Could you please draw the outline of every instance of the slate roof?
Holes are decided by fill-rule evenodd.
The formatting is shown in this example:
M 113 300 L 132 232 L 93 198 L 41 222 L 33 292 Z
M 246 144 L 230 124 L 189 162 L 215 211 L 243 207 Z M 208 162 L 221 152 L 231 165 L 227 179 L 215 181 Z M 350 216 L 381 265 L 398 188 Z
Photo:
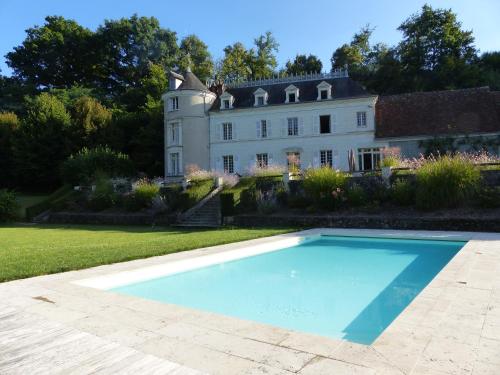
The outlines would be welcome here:
M 183 80 L 182 84 L 178 87 L 178 90 L 192 90 L 205 91 L 209 91 L 207 87 L 199 80 L 197 76 L 188 69 L 186 72 L 183 76 Z
M 376 138 L 419 136 L 441 136 L 457 134 L 485 133 L 500 132 L 500 91 L 491 91 L 486 87 L 478 88 L 455 90 L 412 93 L 379 97 L 376 106 Z
M 229 88 L 225 91 L 234 96 L 233 108 L 254 108 L 254 93 L 257 89 L 261 88 L 268 93 L 268 105 L 273 105 L 284 104 L 286 99 L 285 88 L 291 85 L 296 86 L 299 90 L 299 103 L 310 102 L 317 101 L 318 92 L 317 85 L 324 81 L 332 85 L 332 100 L 338 99 L 370 96 L 366 89 L 358 83 L 347 77 L 343 78 L 321 79 L 306 81 L 293 81 L 276 84 L 270 84 L 259 86 L 235 88 Z M 220 111 L 220 101 L 218 98 L 211 107 L 211 111 Z M 290 103 L 289 105 L 293 105 L 297 103 Z

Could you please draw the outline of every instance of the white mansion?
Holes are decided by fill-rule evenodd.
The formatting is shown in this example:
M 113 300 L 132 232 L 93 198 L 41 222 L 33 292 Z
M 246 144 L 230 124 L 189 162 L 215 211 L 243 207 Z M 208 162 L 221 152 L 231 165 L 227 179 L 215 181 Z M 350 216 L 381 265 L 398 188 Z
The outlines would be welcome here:
M 399 95 L 384 97 L 370 94 L 342 70 L 329 73 L 269 79 L 229 84 L 220 97 L 209 90 L 189 69 L 184 75 L 170 73 L 169 89 L 163 96 L 165 107 L 165 177 L 176 178 L 184 174 L 186 166 L 194 164 L 203 169 L 245 174 L 252 166 L 287 165 L 292 160 L 303 167 L 327 165 L 344 170 L 349 170 L 348 156 L 351 149 L 355 154 L 356 170 L 374 170 L 381 156 L 381 149 L 390 146 L 398 146 L 409 155 L 418 151 L 418 141 L 440 134 L 456 133 L 460 136 L 480 135 L 493 136 L 500 134 L 500 96 L 486 88 Z M 440 130 L 439 111 L 448 111 L 453 103 L 458 107 L 446 121 L 458 123 L 455 128 L 447 123 Z M 475 111 L 474 103 L 480 95 L 480 100 L 491 99 L 490 111 L 484 119 L 484 103 L 476 117 L 469 115 Z M 463 110 L 467 118 L 467 129 L 460 129 Z

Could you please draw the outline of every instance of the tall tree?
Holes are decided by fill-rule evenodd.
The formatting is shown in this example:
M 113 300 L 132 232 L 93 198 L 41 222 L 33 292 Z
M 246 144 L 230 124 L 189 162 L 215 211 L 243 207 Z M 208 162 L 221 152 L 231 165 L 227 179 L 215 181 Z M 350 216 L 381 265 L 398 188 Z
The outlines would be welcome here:
M 219 73 L 219 78 L 233 80 L 245 80 L 252 76 L 251 62 L 252 56 L 242 43 L 238 42 L 224 48 L 224 56 Z
M 35 97 L 26 99 L 27 114 L 21 123 L 13 139 L 13 154 L 15 158 L 15 163 L 17 178 L 20 185 L 26 188 L 35 189 L 56 187 L 60 182 L 58 170 L 61 162 L 74 151 L 70 129 L 71 119 L 63 103 L 54 96 L 47 93 L 43 93 Z
M 275 38 L 269 30 L 265 34 L 254 39 L 255 50 L 250 50 L 249 53 L 251 57 L 251 72 L 252 78 L 265 78 L 271 76 L 274 72 L 277 66 L 277 61 L 275 53 L 278 51 L 279 45 Z
M 410 81 L 409 85 L 412 90 L 426 90 L 456 88 L 472 85 L 477 81 L 477 71 L 474 65 L 476 60 L 477 52 L 474 46 L 474 38 L 471 31 L 462 29 L 461 24 L 457 19 L 456 14 L 449 9 L 434 9 L 428 5 L 424 5 L 419 13 L 412 15 L 397 28 L 403 33 L 403 39 L 398 47 L 401 61 L 406 79 Z
M 353 38 L 349 44 L 345 44 L 335 50 L 331 58 L 332 69 L 343 68 L 347 65 L 350 71 L 353 70 L 360 70 L 365 67 L 369 59 L 370 51 L 371 53 L 370 38 L 374 29 L 367 25 L 361 29 L 358 33 L 354 34 Z
M 79 149 L 85 147 L 95 147 L 102 142 L 102 137 L 100 137 L 105 129 L 109 124 L 113 113 L 105 107 L 96 99 L 88 96 L 82 96 L 75 101 L 71 109 L 71 113 L 73 129 L 78 136 L 79 143 L 77 147 Z
M 490 86 L 493 90 L 500 90 L 500 52 L 488 52 L 481 55 L 479 64 L 480 63 L 482 79 L 482 84 Z
M 304 54 L 300 55 L 298 53 L 293 61 L 287 60 L 285 73 L 289 75 L 297 75 L 307 73 L 318 73 L 322 71 L 322 63 L 318 57 L 311 54 L 308 57 Z
M 151 63 L 160 65 L 165 69 L 169 69 L 175 66 L 179 52 L 176 33 L 167 29 L 161 28 L 157 19 L 153 17 L 140 17 L 133 15 L 132 17 L 115 20 L 107 20 L 97 29 L 96 36 L 101 52 L 101 65 L 102 88 L 112 93 L 122 93 L 130 86 L 137 87 L 143 77 L 147 75 Z
M 19 120 L 16 114 L 11 112 L 0 112 L 0 172 L 0 188 L 11 187 L 15 187 L 15 175 L 14 158 L 12 152 L 12 141 L 14 133 L 19 128 Z
M 211 78 L 213 74 L 214 65 L 206 44 L 195 35 L 189 35 L 182 39 L 180 46 L 179 64 L 182 70 L 186 70 L 189 65 L 195 75 L 203 82 Z
M 13 69 L 15 75 L 27 83 L 31 83 L 38 87 L 68 87 L 74 84 L 86 83 L 93 79 L 94 69 L 97 63 L 92 53 L 95 49 L 92 43 L 92 31 L 81 26 L 77 22 L 57 16 L 49 16 L 45 18 L 45 23 L 42 27 L 36 26 L 26 30 L 27 35 L 22 44 L 6 55 L 7 64 Z

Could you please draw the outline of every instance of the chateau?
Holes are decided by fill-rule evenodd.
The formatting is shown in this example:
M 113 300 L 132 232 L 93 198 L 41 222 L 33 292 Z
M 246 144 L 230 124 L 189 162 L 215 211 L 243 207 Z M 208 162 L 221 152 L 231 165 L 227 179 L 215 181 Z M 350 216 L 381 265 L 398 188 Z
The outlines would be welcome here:
M 170 72 L 169 89 L 163 96 L 165 108 L 165 176 L 170 179 L 183 177 L 187 165 L 196 165 L 203 169 L 243 174 L 255 166 L 264 167 L 275 164 L 288 166 L 292 163 L 304 168 L 327 165 L 342 170 L 349 170 L 349 152 L 354 153 L 356 171 L 375 169 L 382 156 L 382 149 L 386 147 L 399 147 L 405 156 L 418 156 L 422 151 L 422 141 L 440 137 L 453 136 L 458 148 L 470 148 L 471 139 L 488 144 L 491 152 L 499 153 L 500 141 L 500 93 L 483 88 L 384 96 L 373 95 L 349 77 L 346 70 L 299 76 L 293 76 L 243 82 L 229 83 L 220 96 L 212 92 L 189 70 L 183 75 Z

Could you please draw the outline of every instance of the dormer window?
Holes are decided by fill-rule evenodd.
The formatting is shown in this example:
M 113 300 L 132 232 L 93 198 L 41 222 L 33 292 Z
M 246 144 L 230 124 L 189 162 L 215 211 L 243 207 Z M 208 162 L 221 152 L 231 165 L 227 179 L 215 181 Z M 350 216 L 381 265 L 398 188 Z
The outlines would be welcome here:
M 332 86 L 326 82 L 324 81 L 322 81 L 318 86 L 317 84 L 318 93 L 317 100 L 326 100 L 331 99 L 331 90 Z
M 220 108 L 221 110 L 225 110 L 232 109 L 233 107 L 234 98 L 230 93 L 226 92 L 221 95 L 221 104 Z
M 262 106 L 267 105 L 268 95 L 268 93 L 264 90 L 262 88 L 258 88 L 254 93 L 255 102 L 254 100 L 254 106 Z
M 285 103 L 291 103 L 298 102 L 299 100 L 299 90 L 296 86 L 292 85 L 289 85 L 285 90 L 286 95 L 286 99 Z

